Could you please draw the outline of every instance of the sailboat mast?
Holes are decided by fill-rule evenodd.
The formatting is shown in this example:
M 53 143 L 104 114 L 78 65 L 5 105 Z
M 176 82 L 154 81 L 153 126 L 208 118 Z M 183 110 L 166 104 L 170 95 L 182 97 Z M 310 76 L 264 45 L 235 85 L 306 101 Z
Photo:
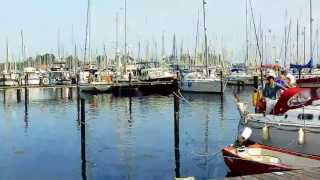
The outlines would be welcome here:
M 246 52 L 245 65 L 247 65 L 249 56 L 249 52 L 248 41 L 248 3 L 247 5 L 248 1 L 249 0 L 246 0 L 246 4 L 245 2 L 246 6 L 246 15 L 245 19 L 246 23 Z
M 207 1 L 203 0 L 203 22 L 204 30 L 205 50 L 205 60 L 206 72 L 207 76 L 209 75 L 208 72 L 208 51 L 207 36 L 206 20 L 206 2 Z
M 89 21 L 90 9 L 90 0 L 88 0 L 87 3 L 88 3 L 87 5 L 87 9 L 86 24 L 85 39 L 84 55 L 84 60 L 83 58 L 84 64 L 85 64 L 87 56 L 88 42 L 89 25 Z
M 161 54 L 162 58 L 161 56 L 162 60 L 165 58 L 165 56 L 164 58 L 165 54 L 165 36 L 164 38 L 165 34 L 164 36 L 164 31 L 162 31 L 162 47 Z
M 313 24 L 312 9 L 312 0 L 310 0 L 310 59 L 314 58 L 313 57 Z
M 305 65 L 306 55 L 306 28 L 304 25 L 304 33 L 303 31 L 304 39 L 304 57 L 303 62 Z
M 300 62 L 298 62 L 299 60 L 299 22 L 297 19 L 297 37 L 296 46 L 296 50 L 297 64 Z
M 119 32 L 119 21 L 118 23 L 119 19 L 119 15 L 120 14 L 116 13 L 116 33 L 115 31 L 116 37 L 116 50 L 115 55 L 116 61 L 118 57 L 119 43 L 119 37 L 118 39 L 119 35 L 118 36 Z
M 125 40 L 124 38 L 125 44 L 124 44 L 125 46 L 125 51 L 124 55 L 125 53 L 125 57 L 126 63 L 128 59 L 126 58 L 128 58 L 127 51 L 127 0 L 125 0 L 124 5 L 125 6 L 124 9 L 125 13 L 124 22 L 124 36 Z
M 7 66 L 11 66 L 9 64 L 9 54 L 8 41 L 8 37 L 6 40 L 6 63 L 5 70 L 7 74 L 8 72 L 9 67 Z
M 21 58 L 23 61 L 24 57 L 24 40 L 23 31 L 22 29 L 20 33 L 21 37 Z
M 200 17 L 199 19 L 200 15 L 199 10 L 198 8 L 197 24 L 196 35 L 195 50 L 194 61 L 193 65 L 196 65 L 198 55 L 197 48 L 198 50 L 199 38 L 199 25 L 200 19 L 199 21 Z

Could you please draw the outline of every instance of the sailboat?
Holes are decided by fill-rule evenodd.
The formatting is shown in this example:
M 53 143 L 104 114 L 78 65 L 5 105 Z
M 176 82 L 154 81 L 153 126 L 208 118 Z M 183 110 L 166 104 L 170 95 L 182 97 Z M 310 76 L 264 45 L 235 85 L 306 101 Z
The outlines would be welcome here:
M 6 46 L 6 63 L 4 65 L 4 71 L 2 72 L 2 76 L 0 78 L 0 86 L 18 86 L 19 84 L 19 74 L 15 72 L 16 68 L 14 67 L 14 69 L 12 72 L 12 65 L 9 61 L 9 52 L 8 45 L 8 41 L 7 39 Z M 17 65 L 14 62 L 14 66 Z
M 79 82 L 80 90 L 84 92 L 93 93 L 100 93 L 107 92 L 112 89 L 111 88 L 112 81 L 111 79 L 112 75 L 109 75 L 109 72 L 103 72 L 105 71 L 99 69 L 96 65 L 90 62 L 88 63 L 90 64 L 84 64 L 82 67 L 82 71 L 79 72 Z M 87 55 L 87 49 L 88 38 L 90 38 L 90 8 L 91 8 L 90 4 L 90 0 L 88 0 L 87 11 L 87 18 L 85 39 L 84 58 L 84 62 L 86 61 Z
M 188 72 L 184 74 L 182 74 L 182 79 L 180 85 L 181 90 L 184 92 L 205 93 L 223 93 L 225 89 L 226 85 L 226 81 L 221 77 L 217 77 L 215 70 L 209 69 L 208 66 L 208 50 L 207 37 L 206 16 L 206 2 L 207 1 L 203 0 L 203 11 L 204 29 L 205 51 L 204 53 L 205 57 L 205 69 L 203 70 L 199 69 L 195 71 Z
M 299 72 L 297 73 L 296 74 L 297 81 L 297 86 L 302 87 L 307 87 L 311 88 L 315 87 L 319 88 L 320 86 L 320 73 L 316 71 L 315 71 L 314 67 L 313 48 L 313 35 L 312 37 L 313 31 L 313 26 L 312 7 L 312 0 L 310 0 L 310 58 L 309 62 L 303 65 L 295 64 L 290 64 L 290 68 L 294 71 Z M 303 70 L 304 69 L 309 69 L 309 71 L 304 73 Z

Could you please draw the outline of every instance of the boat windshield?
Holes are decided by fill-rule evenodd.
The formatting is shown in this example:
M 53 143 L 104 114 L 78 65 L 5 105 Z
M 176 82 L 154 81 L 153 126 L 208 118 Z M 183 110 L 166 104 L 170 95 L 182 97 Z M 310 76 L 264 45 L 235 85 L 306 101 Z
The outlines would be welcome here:
M 293 96 L 288 100 L 288 105 L 289 107 L 293 107 L 300 106 L 307 103 L 312 98 L 311 94 L 311 90 L 310 89 L 306 89 L 304 90 L 300 92 L 299 92 Z

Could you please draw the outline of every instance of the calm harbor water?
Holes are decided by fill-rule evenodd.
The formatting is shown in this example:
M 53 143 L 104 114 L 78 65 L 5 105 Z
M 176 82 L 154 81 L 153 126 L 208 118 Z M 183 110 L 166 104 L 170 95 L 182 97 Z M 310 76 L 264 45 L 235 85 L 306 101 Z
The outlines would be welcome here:
M 29 89 L 29 104 L 25 106 L 24 97 L 22 93 L 22 101 L 18 104 L 15 90 L 0 91 L 0 179 L 81 179 L 85 178 L 92 179 L 172 179 L 179 171 L 182 177 L 193 176 L 197 179 L 222 178 L 226 176 L 227 170 L 221 155 L 221 149 L 225 146 L 233 143 L 237 132 L 239 117 L 233 98 L 233 89 L 229 87 L 222 100 L 220 95 L 182 94 L 187 101 L 180 100 L 180 161 L 176 162 L 174 140 L 174 105 L 173 96 L 160 96 L 156 95 L 140 97 L 115 97 L 109 94 L 99 95 L 82 95 L 86 100 L 86 129 L 85 158 L 81 154 L 80 128 L 78 118 L 76 90 L 64 89 Z M 245 99 L 249 99 L 250 89 L 240 91 L 240 95 Z M 180 164 L 180 168 L 176 168 L 177 163 Z

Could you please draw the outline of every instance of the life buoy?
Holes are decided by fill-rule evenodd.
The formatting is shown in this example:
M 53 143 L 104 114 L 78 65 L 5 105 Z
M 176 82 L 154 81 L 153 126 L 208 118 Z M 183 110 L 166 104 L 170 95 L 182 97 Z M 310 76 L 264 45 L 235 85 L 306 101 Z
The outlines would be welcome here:
M 49 84 L 49 79 L 47 78 L 45 78 L 42 80 L 43 84 Z

